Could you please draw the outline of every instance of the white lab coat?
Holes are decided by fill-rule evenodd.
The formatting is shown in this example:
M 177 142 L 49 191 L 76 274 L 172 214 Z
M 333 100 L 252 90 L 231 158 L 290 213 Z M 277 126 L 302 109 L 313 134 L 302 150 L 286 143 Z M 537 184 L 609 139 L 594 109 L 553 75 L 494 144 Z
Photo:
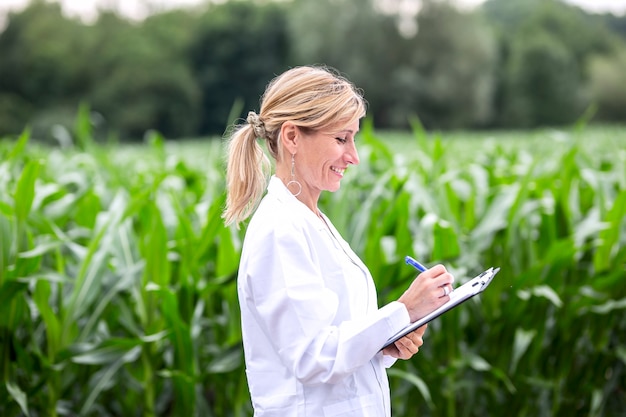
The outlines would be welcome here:
M 395 360 L 382 354 L 380 350 L 386 340 L 409 323 L 409 316 L 404 304 L 393 302 L 379 309 L 373 280 L 368 270 L 327 219 L 330 230 L 311 210 L 293 196 L 280 179 L 272 176 L 267 193 L 250 222 L 244 242 L 238 278 L 238 287 L 247 378 L 256 417 L 390 416 L 389 387 L 385 367 L 391 365 Z

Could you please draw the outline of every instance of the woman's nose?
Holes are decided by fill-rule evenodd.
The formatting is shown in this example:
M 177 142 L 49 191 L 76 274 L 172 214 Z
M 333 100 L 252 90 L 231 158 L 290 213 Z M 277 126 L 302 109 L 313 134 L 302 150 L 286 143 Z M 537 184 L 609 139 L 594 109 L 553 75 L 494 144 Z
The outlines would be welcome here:
M 351 145 L 349 148 L 346 153 L 345 158 L 346 163 L 354 165 L 358 165 L 360 162 L 356 145 L 353 141 Z

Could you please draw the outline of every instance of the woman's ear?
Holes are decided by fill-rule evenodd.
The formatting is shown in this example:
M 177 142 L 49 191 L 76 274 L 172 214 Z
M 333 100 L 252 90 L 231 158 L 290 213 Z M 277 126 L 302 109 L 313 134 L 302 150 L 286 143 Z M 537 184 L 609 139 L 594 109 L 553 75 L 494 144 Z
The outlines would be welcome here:
M 297 126 L 291 122 L 288 121 L 283 123 L 281 127 L 280 138 L 282 144 L 287 151 L 291 154 L 297 153 L 297 150 L 300 132 Z

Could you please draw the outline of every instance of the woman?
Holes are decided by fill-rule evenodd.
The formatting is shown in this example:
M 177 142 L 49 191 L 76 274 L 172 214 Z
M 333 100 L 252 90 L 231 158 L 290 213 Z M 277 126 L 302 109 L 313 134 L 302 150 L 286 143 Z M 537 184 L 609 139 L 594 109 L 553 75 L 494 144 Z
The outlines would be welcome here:
M 247 229 L 239 269 L 238 286 L 247 377 L 255 416 L 390 416 L 390 395 L 385 369 L 399 358 L 408 359 L 417 352 L 423 341 L 424 326 L 381 351 L 385 341 L 407 325 L 448 301 L 453 278 L 441 264 L 421 273 L 398 300 L 379 309 L 373 281 L 369 271 L 317 206 L 321 191 L 338 191 L 346 168 L 359 163 L 355 142 L 360 120 L 365 114 L 365 101 L 349 80 L 324 67 L 296 67 L 275 78 L 263 94 L 259 115 L 250 111 L 246 122 L 231 133 L 228 150 L 226 224 L 238 224 L 254 213 Z M 269 160 L 255 139 L 264 139 L 275 162 L 275 175 L 271 177 L 266 194 L 258 205 L 265 188 Z

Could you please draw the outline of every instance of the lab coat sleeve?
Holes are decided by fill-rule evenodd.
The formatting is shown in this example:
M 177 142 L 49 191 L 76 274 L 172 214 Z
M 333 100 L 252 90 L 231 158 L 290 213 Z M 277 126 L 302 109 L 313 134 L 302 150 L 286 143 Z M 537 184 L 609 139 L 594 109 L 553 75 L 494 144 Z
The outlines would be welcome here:
M 326 286 L 320 267 L 321 262 L 306 234 L 286 228 L 278 227 L 256 242 L 247 259 L 244 272 L 246 293 L 245 301 L 254 313 L 257 322 L 273 345 L 283 364 L 304 384 L 335 383 L 372 359 L 380 350 L 386 340 L 410 322 L 408 313 L 404 305 L 398 302 L 393 302 L 367 315 L 341 321 L 337 316 L 342 294 L 338 294 Z

